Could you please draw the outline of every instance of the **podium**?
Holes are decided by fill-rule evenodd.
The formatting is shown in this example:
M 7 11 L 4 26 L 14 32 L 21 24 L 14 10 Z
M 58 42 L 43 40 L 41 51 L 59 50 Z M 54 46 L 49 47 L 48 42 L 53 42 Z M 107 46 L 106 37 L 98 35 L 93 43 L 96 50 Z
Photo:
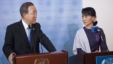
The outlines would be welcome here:
M 16 56 L 15 60 L 15 64 L 68 64 L 68 56 L 67 52 L 52 52 L 50 53 L 44 53 L 40 54 L 42 53 L 38 54 L 30 54 L 24 55 Z
M 96 53 L 87 53 L 83 55 L 78 54 L 77 57 L 78 57 L 78 61 L 79 59 L 81 63 L 79 64 L 96 64 L 96 57 L 101 56 L 99 57 L 104 56 L 109 56 L 113 55 L 113 52 L 100 52 Z

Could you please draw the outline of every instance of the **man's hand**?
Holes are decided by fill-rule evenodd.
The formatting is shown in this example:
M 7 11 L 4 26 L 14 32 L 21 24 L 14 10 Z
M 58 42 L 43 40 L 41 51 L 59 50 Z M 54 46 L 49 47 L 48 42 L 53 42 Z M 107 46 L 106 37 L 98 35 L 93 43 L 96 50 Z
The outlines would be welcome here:
M 9 64 L 13 64 L 14 56 L 15 58 L 16 54 L 14 52 L 10 54 L 8 58 L 9 62 Z

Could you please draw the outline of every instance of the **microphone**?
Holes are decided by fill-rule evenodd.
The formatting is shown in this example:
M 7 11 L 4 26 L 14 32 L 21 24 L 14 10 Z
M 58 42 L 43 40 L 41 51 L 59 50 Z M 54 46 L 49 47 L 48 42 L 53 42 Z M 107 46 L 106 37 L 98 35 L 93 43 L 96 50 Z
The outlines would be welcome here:
M 94 32 L 98 33 L 100 37 L 101 41 L 104 41 L 102 34 L 101 29 L 97 28 L 99 27 L 95 27 L 91 30 Z
M 36 25 L 33 24 L 29 25 L 29 29 L 31 29 L 31 32 L 32 40 L 34 40 L 34 33 L 36 29 L 35 30 L 35 26 Z M 32 49 L 35 54 L 36 52 L 36 48 L 35 50 L 36 46 L 35 48 L 35 42 L 32 42 Z
M 98 28 L 97 27 L 97 32 L 98 32 L 100 37 L 102 41 L 104 40 L 100 29 Z
M 37 30 L 37 24 L 32 24 L 31 27 L 32 31 L 36 31 Z M 44 53 L 42 44 L 39 44 L 40 49 L 41 53 Z M 36 53 L 36 49 L 34 48 L 36 48 L 35 43 L 33 43 L 33 47 L 34 53 Z M 36 32 L 36 33 L 37 33 L 38 32 Z
M 32 24 L 31 27 L 34 32 L 35 29 L 35 24 Z
M 104 41 L 102 34 L 100 29 L 98 29 L 99 35 L 102 41 Z
M 99 27 L 93 26 L 91 30 L 92 32 L 97 33 L 98 33 L 102 41 L 104 40 L 101 32 L 101 29 L 97 28 Z

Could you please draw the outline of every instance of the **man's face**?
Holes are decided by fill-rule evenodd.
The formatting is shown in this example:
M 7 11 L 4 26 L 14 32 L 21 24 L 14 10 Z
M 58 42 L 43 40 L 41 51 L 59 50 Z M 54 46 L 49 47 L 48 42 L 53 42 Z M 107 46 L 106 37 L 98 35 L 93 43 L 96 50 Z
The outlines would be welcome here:
M 36 23 L 37 14 L 37 10 L 36 10 L 35 6 L 29 6 L 28 11 L 28 13 L 24 14 L 24 18 L 28 24 L 32 24 Z

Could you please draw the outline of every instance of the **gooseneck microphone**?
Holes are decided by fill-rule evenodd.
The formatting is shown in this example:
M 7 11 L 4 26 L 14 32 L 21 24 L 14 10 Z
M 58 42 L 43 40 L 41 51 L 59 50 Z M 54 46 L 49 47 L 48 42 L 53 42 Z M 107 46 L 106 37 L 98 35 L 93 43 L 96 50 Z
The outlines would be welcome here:
M 37 28 L 37 24 L 33 24 L 31 26 L 33 32 L 33 34 L 34 32 L 36 33 L 34 35 L 37 34 L 38 35 L 37 29 L 39 29 Z M 33 44 L 33 51 L 34 51 L 34 53 L 36 53 L 36 48 L 37 48 L 36 45 L 37 42 L 34 42 L 32 43 Z M 40 43 L 39 46 L 41 49 L 40 50 L 41 50 L 41 52 L 43 53 L 43 46 Z M 32 37 L 33 38 L 33 37 Z M 34 39 L 33 39 L 34 40 Z

